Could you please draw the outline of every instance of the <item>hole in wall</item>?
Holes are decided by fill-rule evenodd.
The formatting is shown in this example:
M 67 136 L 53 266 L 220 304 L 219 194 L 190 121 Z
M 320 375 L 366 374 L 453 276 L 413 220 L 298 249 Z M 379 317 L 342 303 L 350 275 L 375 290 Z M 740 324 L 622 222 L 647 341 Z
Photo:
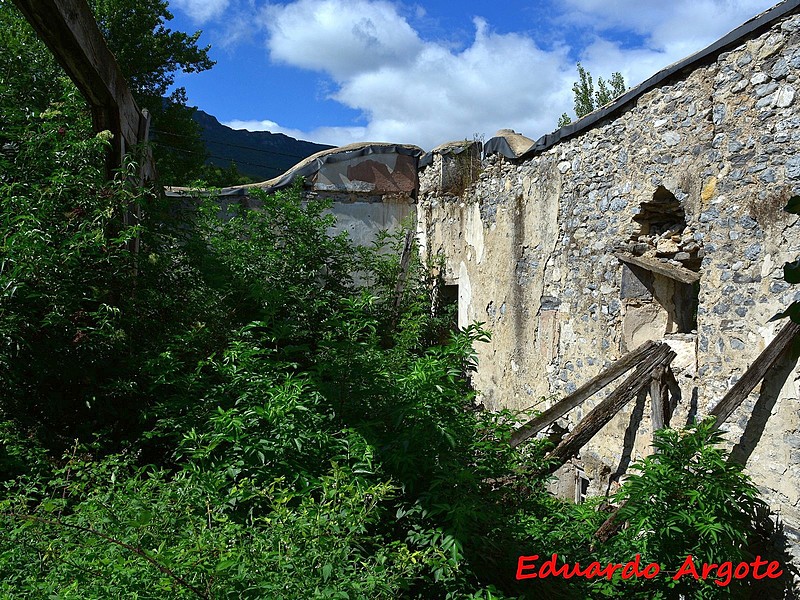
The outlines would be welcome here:
M 576 466 L 575 471 L 575 493 L 574 500 L 576 504 L 580 504 L 586 501 L 590 481 L 582 467 Z
M 651 199 L 641 203 L 639 213 L 634 218 L 633 235 L 624 250 L 641 259 L 637 264 L 622 264 L 621 296 L 626 308 L 623 320 L 623 345 L 629 350 L 648 340 L 658 340 L 670 335 L 695 333 L 697 328 L 697 313 L 699 302 L 699 282 L 687 283 L 680 280 L 687 270 L 698 272 L 704 255 L 702 246 L 687 225 L 685 212 L 681 203 L 672 192 L 663 186 L 658 186 Z
M 450 331 L 458 331 L 458 315 L 459 293 L 459 288 L 458 284 L 443 284 L 438 289 L 438 296 L 436 300 L 436 309 L 439 314 L 447 315 L 450 323 Z M 442 342 L 447 341 L 444 338 Z
M 639 214 L 633 217 L 634 226 L 631 238 L 625 249 L 635 256 L 642 256 L 663 259 L 668 263 L 695 271 L 699 271 L 703 255 L 702 244 L 694 238 L 694 233 L 687 227 L 685 211 L 681 203 L 672 192 L 663 186 L 658 186 L 653 194 L 652 199 L 641 203 Z

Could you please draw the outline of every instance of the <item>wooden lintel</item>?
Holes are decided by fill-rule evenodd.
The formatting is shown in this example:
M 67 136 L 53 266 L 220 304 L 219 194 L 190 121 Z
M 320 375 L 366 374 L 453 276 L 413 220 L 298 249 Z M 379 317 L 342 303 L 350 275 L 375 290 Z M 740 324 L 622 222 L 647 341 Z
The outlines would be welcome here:
M 662 262 L 657 259 L 648 257 L 637 257 L 630 253 L 622 251 L 618 251 L 614 253 L 620 261 L 634 265 L 648 270 L 654 273 L 659 274 L 686 284 L 692 284 L 700 280 L 699 274 L 684 267 Z
M 800 325 L 790 320 L 770 344 L 760 354 L 737 382 L 709 413 L 717 417 L 714 428 L 719 428 L 745 399 L 756 386 L 765 376 L 781 356 L 790 346 L 792 342 L 800 331 Z
M 606 369 L 588 381 L 575 391 L 515 430 L 510 439 L 510 446 L 515 447 L 534 436 L 540 431 L 580 404 L 592 395 L 612 382 L 647 357 L 656 348 L 657 342 L 649 341 L 621 357 Z

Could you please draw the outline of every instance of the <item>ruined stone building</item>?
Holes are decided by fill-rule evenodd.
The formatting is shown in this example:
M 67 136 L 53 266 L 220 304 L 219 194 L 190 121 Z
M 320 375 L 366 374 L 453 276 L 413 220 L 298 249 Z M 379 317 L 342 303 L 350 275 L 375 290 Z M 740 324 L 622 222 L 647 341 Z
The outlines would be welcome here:
M 420 247 L 427 258 L 443 257 L 448 293 L 457 298 L 460 326 L 479 320 L 492 332 L 491 342 L 478 345 L 479 366 L 474 382 L 487 408 L 507 407 L 528 413 L 549 407 L 645 340 L 664 340 L 678 354 L 671 364 L 681 393 L 671 424 L 676 427 L 708 414 L 786 323 L 769 320 L 800 296 L 783 278 L 782 266 L 800 255 L 800 223 L 783 209 L 789 196 L 800 193 L 800 0 L 789 0 L 760 15 L 701 52 L 662 71 L 604 108 L 535 142 L 511 131 L 500 132 L 483 146 L 469 142 L 443 145 L 425 156 L 412 146 L 372 145 L 334 150 L 304 170 L 312 196 L 334 194 L 337 212 L 357 239 L 415 213 Z M 800 547 L 800 408 L 797 357 L 789 352 L 725 423 L 728 443 L 786 527 L 788 537 Z M 645 396 L 622 409 L 561 472 L 560 493 L 578 496 L 611 492 L 632 460 L 651 453 L 652 426 Z M 567 430 L 603 398 L 600 392 L 565 415 L 558 423 Z
M 426 254 L 445 256 L 446 281 L 457 288 L 460 325 L 481 320 L 492 333 L 492 341 L 476 348 L 480 362 L 475 382 L 488 408 L 543 409 L 646 340 L 664 340 L 678 353 L 672 365 L 682 393 L 671 424 L 679 426 L 708 413 L 785 324 L 769 321 L 800 294 L 783 280 L 783 264 L 800 256 L 800 224 L 782 209 L 791 195 L 800 193 L 800 16 L 796 0 L 776 6 L 703 51 L 663 71 L 603 109 L 535 143 L 507 130 L 488 142 L 483 167 L 466 188 L 456 176 L 464 153 L 435 152 L 419 175 L 418 230 Z M 727 440 L 797 543 L 800 524 L 800 407 L 796 358 L 786 357 L 726 422 Z M 573 465 L 575 493 L 607 493 L 635 458 L 650 454 L 651 428 L 644 399 L 625 408 L 586 445 Z M 573 426 L 599 399 L 592 398 L 566 415 L 564 426 Z

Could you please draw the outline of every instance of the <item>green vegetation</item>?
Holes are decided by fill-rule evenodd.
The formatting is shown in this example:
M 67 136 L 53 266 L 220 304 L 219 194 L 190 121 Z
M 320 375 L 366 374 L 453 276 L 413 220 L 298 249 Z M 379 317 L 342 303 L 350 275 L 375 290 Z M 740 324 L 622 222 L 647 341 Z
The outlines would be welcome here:
M 10 18 L 0 50 L 0 223 L 0 528 L 0 598 L 117 598 L 672 598 L 676 589 L 692 597 L 734 597 L 771 581 L 736 580 L 727 586 L 695 580 L 647 579 L 514 579 L 519 555 L 558 553 L 564 562 L 627 562 L 637 553 L 674 571 L 689 551 L 700 560 L 737 560 L 755 555 L 764 507 L 742 471 L 727 463 L 707 425 L 659 434 L 658 454 L 639 464 L 641 473 L 621 488 L 629 526 L 602 545 L 593 535 L 607 516 L 598 503 L 575 505 L 553 499 L 537 475 L 545 448 L 539 441 L 513 451 L 508 443 L 515 415 L 477 410 L 468 374 L 476 367 L 472 348 L 488 338 L 478 325 L 452 333 L 449 308 L 433 304 L 437 284 L 415 257 L 398 300 L 402 232 L 384 236 L 374 248 L 354 248 L 346 237 L 330 237 L 326 202 L 301 202 L 299 189 L 260 198 L 261 209 L 221 208 L 214 198 L 168 205 L 155 191 L 134 186 L 136 163 L 131 158 L 111 182 L 104 179 L 107 135 L 91 132 L 89 117 L 75 91 Z M 122 211 L 136 200 L 145 215 L 137 227 L 123 225 Z M 141 238 L 139 254 L 130 254 L 128 240 Z M 35 64 L 17 63 L 28 51 Z
M 597 89 L 595 90 L 592 75 L 578 63 L 577 68 L 579 80 L 573 84 L 574 102 L 574 110 L 578 119 L 603 106 L 624 93 L 627 89 L 622 75 L 618 72 L 613 73 L 607 82 L 600 76 L 597 80 Z M 558 122 L 558 127 L 562 127 L 571 123 L 571 119 L 567 113 L 563 113 Z

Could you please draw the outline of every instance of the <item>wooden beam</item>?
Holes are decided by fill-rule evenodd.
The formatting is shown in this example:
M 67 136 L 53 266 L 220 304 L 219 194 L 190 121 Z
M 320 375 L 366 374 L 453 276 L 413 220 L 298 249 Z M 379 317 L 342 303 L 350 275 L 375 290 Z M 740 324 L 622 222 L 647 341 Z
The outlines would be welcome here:
M 663 367 L 658 367 L 652 372 L 650 386 L 651 414 L 652 427 L 654 432 L 663 428 L 665 419 L 664 412 L 664 405 L 662 401 L 662 391 L 663 387 L 662 380 L 664 372 Z
M 618 519 L 619 511 L 628 503 L 626 501 L 616 508 L 612 512 L 594 534 L 600 541 L 604 543 L 614 535 L 617 533 L 624 523 Z
M 677 406 L 678 399 L 681 395 L 680 386 L 670 365 L 668 365 L 665 370 L 663 383 L 664 382 L 665 389 L 664 422 L 666 426 L 670 426 L 671 419 Z
M 94 16 L 85 0 L 12 0 L 16 5 L 78 88 L 91 107 L 95 131 L 109 130 L 115 135 L 111 169 L 119 165 L 125 152 L 140 141 L 143 116 L 136 103 L 113 55 L 109 49 L 98 27 Z
M 620 261 L 646 269 L 654 273 L 659 274 L 686 284 L 692 284 L 700 280 L 700 274 L 683 267 L 660 261 L 658 259 L 646 257 L 638 257 L 623 251 L 617 251 L 614 254 Z
M 511 436 L 510 445 L 515 447 L 534 436 L 540 431 L 583 402 L 589 397 L 609 384 L 647 357 L 657 347 L 657 343 L 653 341 L 648 341 L 621 357 L 606 369 L 588 381 L 574 392 L 561 400 L 517 429 Z
M 395 310 L 399 309 L 402 299 L 404 289 L 408 274 L 413 247 L 415 234 L 410 228 L 405 234 L 403 248 L 401 253 L 398 277 L 394 292 L 394 306 Z
M 747 397 L 756 386 L 765 376 L 787 349 L 800 331 L 800 325 L 790 320 L 770 343 L 722 399 L 709 413 L 717 417 L 713 429 L 719 428 Z
M 579 452 L 582 447 L 604 427 L 623 406 L 636 397 L 639 392 L 650 383 L 652 372 L 659 367 L 663 367 L 670 363 L 676 354 L 664 343 L 658 347 L 655 352 L 642 361 L 633 373 L 617 388 L 610 395 L 591 410 L 547 457 L 549 463 L 540 474 L 550 474 Z

